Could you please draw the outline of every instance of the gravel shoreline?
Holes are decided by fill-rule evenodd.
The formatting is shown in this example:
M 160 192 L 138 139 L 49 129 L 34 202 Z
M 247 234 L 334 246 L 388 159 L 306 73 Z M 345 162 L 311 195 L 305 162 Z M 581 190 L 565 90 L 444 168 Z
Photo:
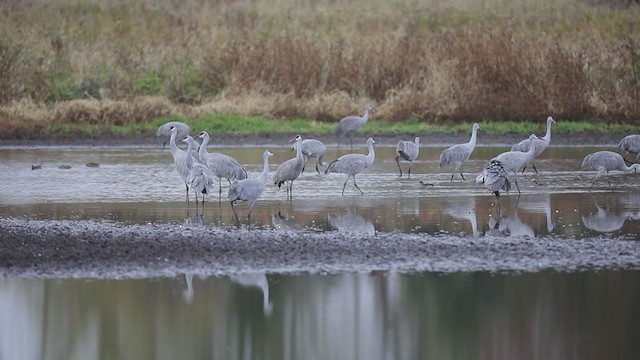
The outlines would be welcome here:
M 0 276 L 16 276 L 30 278 L 139 278 L 179 275 L 185 273 L 201 275 L 217 275 L 246 272 L 287 273 L 319 273 L 364 272 L 375 270 L 385 270 L 405 272 L 510 271 L 534 272 L 549 269 L 568 271 L 607 269 L 640 269 L 640 242 L 600 237 L 580 240 L 546 238 L 462 237 L 393 233 L 379 233 L 374 236 L 339 233 L 283 232 L 267 230 L 226 230 L 212 227 L 167 225 L 123 225 L 114 223 L 83 220 L 75 221 L 48 221 L 5 218 L 0 220 Z

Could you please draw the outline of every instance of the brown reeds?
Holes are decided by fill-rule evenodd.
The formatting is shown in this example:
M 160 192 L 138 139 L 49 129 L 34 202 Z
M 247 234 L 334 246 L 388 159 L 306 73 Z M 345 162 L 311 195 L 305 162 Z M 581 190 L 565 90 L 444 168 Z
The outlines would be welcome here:
M 609 3 L 577 0 L 512 2 L 501 0 L 447 4 L 439 1 L 375 0 L 298 2 L 293 0 L 225 1 L 83 1 L 49 0 L 0 3 L 0 121 L 16 131 L 34 131 L 50 124 L 94 124 L 117 125 L 146 122 L 153 118 L 178 113 L 189 116 L 201 116 L 208 111 L 279 117 L 303 117 L 331 121 L 360 109 L 362 103 L 373 102 L 379 107 L 376 117 L 396 121 L 411 119 L 433 121 L 470 119 L 515 120 L 540 119 L 550 114 L 560 118 L 632 121 L 640 117 L 640 8 L 631 2 Z

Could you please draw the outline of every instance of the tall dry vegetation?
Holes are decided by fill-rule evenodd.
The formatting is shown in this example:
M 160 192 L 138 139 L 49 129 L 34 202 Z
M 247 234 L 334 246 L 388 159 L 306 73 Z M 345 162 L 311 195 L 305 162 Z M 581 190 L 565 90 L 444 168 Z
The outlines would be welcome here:
M 412 119 L 427 121 L 471 119 L 542 119 L 549 114 L 565 119 L 595 118 L 610 121 L 632 121 L 640 116 L 640 7 L 627 1 L 537 0 L 513 2 L 505 0 L 473 1 L 364 0 L 346 1 L 261 0 L 215 1 L 33 0 L 0 2 L 0 120 L 28 131 L 52 123 L 89 123 L 122 124 L 147 121 L 155 116 L 177 113 L 195 117 L 209 111 L 333 120 L 358 110 L 368 101 L 379 105 L 376 117 L 397 121 Z

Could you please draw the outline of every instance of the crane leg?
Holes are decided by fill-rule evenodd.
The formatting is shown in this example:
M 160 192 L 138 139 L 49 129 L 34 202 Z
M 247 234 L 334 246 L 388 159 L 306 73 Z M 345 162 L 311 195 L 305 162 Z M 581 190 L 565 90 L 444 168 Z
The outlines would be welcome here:
M 519 196 L 521 193 L 521 191 L 520 191 L 517 179 L 517 171 L 518 170 L 514 171 L 514 176 L 515 182 L 514 180 Z
M 189 203 L 189 199 L 188 194 L 189 190 L 189 186 L 185 183 L 186 191 L 186 196 L 187 204 Z
M 536 168 L 534 163 L 532 163 L 532 166 L 536 174 L 539 174 Z
M 353 151 L 353 139 L 351 136 L 350 141 L 350 149 L 352 153 Z
M 521 174 L 525 174 L 524 173 L 526 169 L 526 163 L 523 167 Z
M 355 175 L 353 176 L 354 186 L 362 193 L 360 194 L 364 195 L 364 193 L 358 186 L 355 179 Z
M 221 186 L 221 178 L 219 178 L 219 201 L 221 201 L 221 191 L 222 193 Z
M 349 178 L 349 175 L 343 185 L 342 194 L 343 195 L 344 195 L 344 191 Z
M 318 174 L 321 175 L 320 170 L 319 172 L 318 161 L 316 161 L 316 165 L 315 167 Z
M 612 191 L 613 189 L 613 187 L 609 179 L 608 173 L 605 175 L 610 188 L 611 188 Z
M 399 178 L 400 176 L 401 178 L 403 173 L 401 167 L 399 163 L 399 156 L 396 156 L 395 160 L 396 160 L 400 174 Z
M 600 173 L 596 174 L 596 176 L 589 189 L 588 188 L 588 192 L 590 192 L 595 183 L 598 178 L 600 174 L 598 174 Z
M 460 173 L 460 174 L 463 180 L 466 181 L 466 180 L 461 170 Z
M 238 222 L 239 225 L 239 219 L 235 209 L 234 202 L 236 201 L 231 201 L 230 203 L 235 217 L 237 222 Z
M 408 177 L 410 180 L 411 170 L 412 163 L 410 162 L 408 173 Z

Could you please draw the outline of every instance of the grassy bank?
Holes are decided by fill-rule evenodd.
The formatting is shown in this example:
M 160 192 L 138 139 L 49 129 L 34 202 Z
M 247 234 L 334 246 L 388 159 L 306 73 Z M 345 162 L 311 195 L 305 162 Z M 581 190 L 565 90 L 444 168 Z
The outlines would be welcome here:
M 419 121 L 434 125 L 479 119 L 536 121 L 550 114 L 558 118 L 575 120 L 596 119 L 607 123 L 632 122 L 640 118 L 640 7 L 633 2 L 585 0 L 461 1 L 456 2 L 401 0 L 310 1 L 284 0 L 232 1 L 109 0 L 52 0 L 0 2 L 0 121 L 18 131 L 90 124 L 97 120 L 105 126 L 143 126 L 158 117 L 176 114 L 197 119 L 211 113 L 293 119 L 304 118 L 332 122 L 345 115 L 360 112 L 365 103 L 374 103 L 378 108 L 377 118 L 392 122 Z M 97 115 L 83 101 L 101 101 Z M 39 111 L 55 112 L 47 117 Z

